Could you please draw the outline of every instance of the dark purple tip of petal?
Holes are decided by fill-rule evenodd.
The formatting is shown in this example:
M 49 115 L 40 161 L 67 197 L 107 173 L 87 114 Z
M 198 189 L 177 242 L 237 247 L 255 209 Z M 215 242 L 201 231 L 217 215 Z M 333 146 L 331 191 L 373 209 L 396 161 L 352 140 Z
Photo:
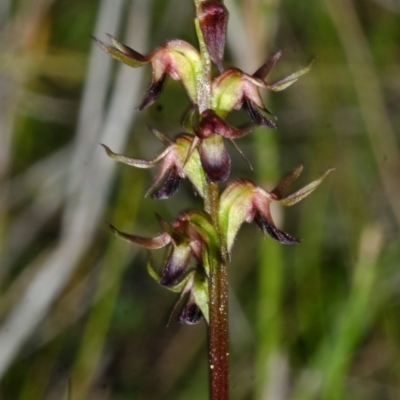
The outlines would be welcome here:
M 159 281 L 160 285 L 168 287 L 174 286 L 179 283 L 185 271 L 185 268 L 181 267 L 182 268 L 168 269 L 164 269 Z
M 200 156 L 203 168 L 209 181 L 214 182 L 223 182 L 227 180 L 230 173 L 231 161 L 230 157 L 223 144 L 213 145 L 215 144 L 208 145 L 203 141 L 200 147 Z
M 190 263 L 192 253 L 190 247 L 186 245 L 176 246 L 171 247 L 168 257 L 162 272 L 160 280 L 160 284 L 164 286 L 174 286 L 180 282 L 183 278 L 187 271 Z
M 170 197 L 176 193 L 179 189 L 182 182 L 182 178 L 178 174 L 174 168 L 169 171 L 167 178 L 163 182 L 160 187 L 153 192 L 151 196 L 155 199 L 166 199 Z
M 229 14 L 225 6 L 218 1 L 212 0 L 210 1 L 204 1 L 200 6 L 199 20 L 200 26 L 208 51 L 213 62 L 222 73 L 224 68 L 222 63 L 223 59 L 225 43 L 227 25 Z
M 161 94 L 166 80 L 167 75 L 165 73 L 157 82 L 153 82 L 148 90 L 144 99 L 140 106 L 136 108 L 139 112 L 140 111 L 149 106 L 153 104 L 158 98 Z
M 264 116 L 259 110 L 255 103 L 250 100 L 246 98 L 243 107 L 251 119 L 258 125 L 260 125 L 269 128 L 276 129 L 277 125 L 269 119 Z
M 298 244 L 299 240 L 284 232 L 279 230 L 276 226 L 269 222 L 261 214 L 257 213 L 254 220 L 262 231 L 269 234 L 272 238 L 283 244 Z
M 189 301 L 185 307 L 183 309 L 179 318 L 180 323 L 189 325 L 193 325 L 198 323 L 199 322 L 200 322 L 203 317 L 203 315 L 200 309 L 197 305 L 196 303 L 192 302 Z

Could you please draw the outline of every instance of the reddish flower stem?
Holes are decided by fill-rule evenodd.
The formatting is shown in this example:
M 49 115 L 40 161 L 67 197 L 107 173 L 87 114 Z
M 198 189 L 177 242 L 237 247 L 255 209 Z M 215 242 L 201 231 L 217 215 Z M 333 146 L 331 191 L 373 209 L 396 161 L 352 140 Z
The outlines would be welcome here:
M 229 400 L 229 380 L 228 373 L 229 369 L 228 360 L 229 353 L 228 342 L 228 298 L 227 271 L 225 263 L 214 268 L 215 273 L 211 274 L 209 287 L 210 293 L 209 316 L 209 357 L 210 379 L 210 388 L 211 400 Z
M 227 266 L 227 255 L 226 246 L 220 235 L 218 216 L 219 194 L 218 184 L 209 182 L 205 199 L 205 209 L 210 215 L 219 236 L 220 250 L 220 256 L 218 260 L 212 260 L 210 264 L 209 291 L 209 350 L 210 400 L 229 400 L 229 364 L 228 360 L 229 354 L 228 319 L 228 289 Z M 211 86 L 211 60 L 202 36 L 197 17 L 195 23 L 201 52 L 201 56 L 203 64 L 203 75 L 199 81 L 198 92 L 198 104 L 200 113 L 210 108 Z M 200 0 L 195 0 L 197 14 L 201 1 Z
M 210 271 L 209 286 L 209 350 L 210 396 L 211 400 L 229 400 L 229 364 L 228 359 L 229 355 L 228 318 L 228 282 L 226 257 L 222 256 L 220 260 L 213 260 Z M 223 256 L 226 252 L 221 247 L 221 253 Z

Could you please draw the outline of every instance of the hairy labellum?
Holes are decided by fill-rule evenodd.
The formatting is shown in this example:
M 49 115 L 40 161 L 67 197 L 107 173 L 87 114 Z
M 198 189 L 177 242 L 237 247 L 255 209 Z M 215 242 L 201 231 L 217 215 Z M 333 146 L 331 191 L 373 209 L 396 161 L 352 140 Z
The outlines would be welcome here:
M 193 301 L 189 301 L 185 306 L 183 309 L 179 318 L 179 321 L 183 324 L 189 325 L 193 325 L 198 323 L 202 320 L 203 316 L 202 312 L 198 305 Z
M 271 218 L 267 219 L 266 215 L 260 213 L 256 213 L 254 220 L 255 222 L 263 232 L 268 234 L 275 240 L 283 244 L 298 244 L 300 240 L 298 240 L 287 233 L 280 230 L 275 226 L 270 215 L 267 216 Z
M 159 188 L 152 193 L 152 198 L 157 199 L 166 199 L 170 197 L 176 193 L 179 189 L 182 183 L 182 179 L 179 175 L 175 167 L 173 167 L 169 170 L 168 175 L 164 181 Z
M 184 243 L 177 246 L 172 246 L 171 253 L 168 258 L 164 267 L 160 280 L 160 284 L 163 286 L 175 286 L 182 278 L 187 271 L 190 261 L 192 255 L 191 250 L 187 243 Z
M 208 138 L 203 140 L 200 147 L 200 155 L 202 164 L 207 177 L 211 182 L 224 181 L 229 177 L 230 171 L 231 162 L 230 157 L 224 145 L 222 137 L 217 135 L 213 135 Z

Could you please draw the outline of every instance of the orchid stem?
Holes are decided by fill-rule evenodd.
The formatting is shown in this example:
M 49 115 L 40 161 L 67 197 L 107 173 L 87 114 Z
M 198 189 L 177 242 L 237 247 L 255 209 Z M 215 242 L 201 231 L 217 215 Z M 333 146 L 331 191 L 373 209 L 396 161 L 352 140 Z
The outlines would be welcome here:
M 227 267 L 227 254 L 226 247 L 220 233 L 218 217 L 219 195 L 219 190 L 218 183 L 208 182 L 207 187 L 204 205 L 206 210 L 210 215 L 214 226 L 218 232 L 220 248 L 220 258 L 215 260 L 210 260 L 209 293 L 209 327 L 208 331 L 209 337 L 208 345 L 209 356 L 210 400 L 229 400 L 229 364 L 228 360 L 229 354 L 228 327 L 228 290 Z M 203 71 L 201 78 L 198 82 L 198 105 L 200 114 L 205 110 L 210 108 L 211 88 L 211 59 L 204 41 L 200 27 L 198 17 L 195 21 L 195 26 L 200 48 Z M 198 16 L 201 1 L 195 0 L 196 10 Z

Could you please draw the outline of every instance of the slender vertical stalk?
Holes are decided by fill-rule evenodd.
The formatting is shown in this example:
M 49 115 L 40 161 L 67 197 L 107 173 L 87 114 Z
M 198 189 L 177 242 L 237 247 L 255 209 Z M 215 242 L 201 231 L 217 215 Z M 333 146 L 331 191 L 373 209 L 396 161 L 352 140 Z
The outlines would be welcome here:
M 228 400 L 229 396 L 229 366 L 228 359 L 229 355 L 228 328 L 228 286 L 226 250 L 220 237 L 220 248 L 221 258 L 218 260 L 212 260 L 211 264 L 209 282 L 209 357 L 210 379 L 210 396 L 211 400 Z M 209 186 L 209 192 L 207 198 L 210 209 L 206 211 L 211 213 L 212 219 L 218 231 L 217 209 L 219 200 L 218 185 L 211 183 Z
M 228 288 L 226 247 L 221 239 L 218 218 L 219 190 L 218 183 L 208 183 L 207 192 L 205 199 L 205 209 L 210 215 L 219 236 L 220 250 L 220 259 L 211 261 L 209 283 L 209 349 L 210 387 L 210 400 L 228 400 L 229 396 L 229 367 L 228 358 L 229 354 L 228 331 Z M 196 32 L 199 42 L 203 67 L 203 73 L 198 82 L 198 98 L 199 112 L 202 112 L 210 107 L 211 83 L 211 60 L 200 29 L 198 18 L 195 21 Z M 195 0 L 197 16 L 201 1 Z

